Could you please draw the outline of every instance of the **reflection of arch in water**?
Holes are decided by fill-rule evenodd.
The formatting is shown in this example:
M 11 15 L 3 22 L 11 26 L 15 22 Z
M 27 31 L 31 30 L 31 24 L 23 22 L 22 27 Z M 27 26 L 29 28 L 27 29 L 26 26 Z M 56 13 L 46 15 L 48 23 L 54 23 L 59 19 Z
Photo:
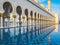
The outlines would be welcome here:
M 11 13 L 12 11 L 12 6 L 10 2 L 6 2 L 3 4 L 3 8 L 6 13 Z

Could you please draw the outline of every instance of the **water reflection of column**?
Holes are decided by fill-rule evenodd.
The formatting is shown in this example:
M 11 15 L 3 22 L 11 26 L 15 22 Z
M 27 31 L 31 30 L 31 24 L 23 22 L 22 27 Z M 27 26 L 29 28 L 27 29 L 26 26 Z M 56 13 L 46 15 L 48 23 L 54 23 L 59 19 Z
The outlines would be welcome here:
M 25 9 L 25 13 L 27 20 L 27 30 L 26 35 L 27 41 L 27 45 L 28 45 L 28 37 L 29 33 L 28 32 L 29 32 L 28 27 L 28 9 Z
M 36 36 L 38 36 L 38 14 L 36 12 Z
M 23 34 L 22 37 L 22 41 L 26 40 L 26 38 L 25 35 L 26 37 L 25 33 L 26 33 L 25 29 L 26 25 L 24 24 L 26 24 L 25 20 L 24 9 L 22 9 L 22 26 L 23 30 L 22 28 L 23 33 L 21 34 Z M 24 45 L 24 43 L 22 44 Z
M 11 16 L 13 17 L 13 21 L 14 33 L 14 38 L 16 35 L 15 23 L 16 15 Z
M 25 33 L 25 22 L 24 24 L 25 20 L 24 10 L 22 8 L 22 17 L 23 23 L 22 21 L 23 29 L 23 33 Z
M 21 16 L 19 16 L 19 32 L 21 35 Z
M 44 27 L 43 25 L 44 28 L 43 33 L 45 29 L 45 16 L 43 17 L 44 21 L 43 20 L 44 25 L 43 23 Z
M 1 28 L 3 28 L 3 17 L 2 19 L 3 15 L 4 14 L 0 13 L 1 23 Z M 4 30 L 0 29 L 0 40 L 4 39 L 3 38 L 3 31 Z
M 43 34 L 44 26 L 44 16 L 42 16 L 43 21 L 42 22 L 42 32 Z
M 9 31 L 10 23 L 10 16 L 7 17 L 8 21 L 8 36 L 10 36 L 10 29 Z
M 48 20 L 46 16 L 45 17 L 46 21 L 45 22 L 45 31 L 47 31 L 47 20 Z
M 48 19 L 47 20 L 45 15 L 45 32 L 46 30 L 47 25 L 46 22 Z
M 40 33 L 40 13 L 39 15 L 39 35 Z
M 23 21 L 22 24 L 23 22 L 23 33 L 25 33 L 25 27 L 24 29 L 25 25 L 24 24 L 25 18 L 24 14 L 22 17 Z
M 33 38 L 33 11 L 30 12 L 31 18 L 31 41 Z
M 40 34 L 41 32 L 41 14 L 40 16 Z
M 35 34 L 35 38 L 36 36 L 36 11 L 35 14 L 35 32 L 34 30 Z
M 28 10 L 28 41 L 30 41 L 30 30 L 31 32 L 30 28 L 31 24 L 30 26 L 30 18 L 31 20 L 30 15 L 30 10 Z
M 43 33 L 43 28 L 44 30 L 43 25 L 43 15 L 41 16 L 42 18 L 42 23 L 41 21 L 42 26 L 41 24 L 42 28 L 41 33 Z
M 21 28 L 21 22 L 22 24 L 21 19 L 22 10 L 20 6 L 17 6 L 16 11 L 19 16 L 19 33 L 18 38 L 17 45 L 22 44 L 22 39 Z
M 35 22 L 34 18 L 35 20 L 34 16 L 35 16 L 34 13 L 34 11 L 32 15 L 33 15 L 32 17 L 33 29 L 33 37 L 34 39 L 34 35 L 35 31 L 34 33 L 35 29 Z
M 39 12 L 38 14 L 38 36 L 39 34 Z

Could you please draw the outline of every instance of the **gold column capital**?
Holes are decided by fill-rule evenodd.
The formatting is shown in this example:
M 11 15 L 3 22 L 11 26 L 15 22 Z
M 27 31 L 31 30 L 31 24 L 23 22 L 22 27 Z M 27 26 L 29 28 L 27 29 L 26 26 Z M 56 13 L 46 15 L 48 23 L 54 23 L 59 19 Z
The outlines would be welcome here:
M 16 15 L 12 15 L 13 18 L 16 18 Z
M 0 17 L 3 17 L 3 13 L 0 13 Z
M 23 14 L 22 17 L 23 21 L 25 18 L 25 16 Z

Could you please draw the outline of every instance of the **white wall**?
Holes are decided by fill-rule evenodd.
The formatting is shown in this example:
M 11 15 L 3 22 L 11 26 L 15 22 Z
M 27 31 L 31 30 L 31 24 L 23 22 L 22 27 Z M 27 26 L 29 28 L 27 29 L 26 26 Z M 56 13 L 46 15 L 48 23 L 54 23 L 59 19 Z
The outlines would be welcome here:
M 53 17 L 49 15 L 51 14 L 49 14 L 42 10 L 38 8 L 37 7 L 26 0 L 0 0 L 0 12 L 4 12 L 3 7 L 3 3 L 7 1 L 8 1 L 13 5 L 14 9 L 14 12 L 17 16 L 16 10 L 16 8 L 19 4 L 23 9 L 27 9 L 26 8 L 33 11 L 41 14 L 46 16 Z

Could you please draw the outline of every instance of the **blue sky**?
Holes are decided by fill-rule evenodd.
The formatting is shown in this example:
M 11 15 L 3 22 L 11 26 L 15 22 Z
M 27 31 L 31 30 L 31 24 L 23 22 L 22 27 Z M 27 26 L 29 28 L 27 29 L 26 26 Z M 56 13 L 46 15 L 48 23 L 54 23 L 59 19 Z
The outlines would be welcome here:
M 51 0 L 51 9 L 53 13 L 58 13 L 60 15 L 60 0 Z M 46 8 L 48 4 L 47 1 L 47 0 L 39 0 L 39 4 L 44 4 L 45 6 Z M 58 17 L 60 18 L 60 16 Z M 60 19 L 59 19 L 59 20 L 60 20 Z

